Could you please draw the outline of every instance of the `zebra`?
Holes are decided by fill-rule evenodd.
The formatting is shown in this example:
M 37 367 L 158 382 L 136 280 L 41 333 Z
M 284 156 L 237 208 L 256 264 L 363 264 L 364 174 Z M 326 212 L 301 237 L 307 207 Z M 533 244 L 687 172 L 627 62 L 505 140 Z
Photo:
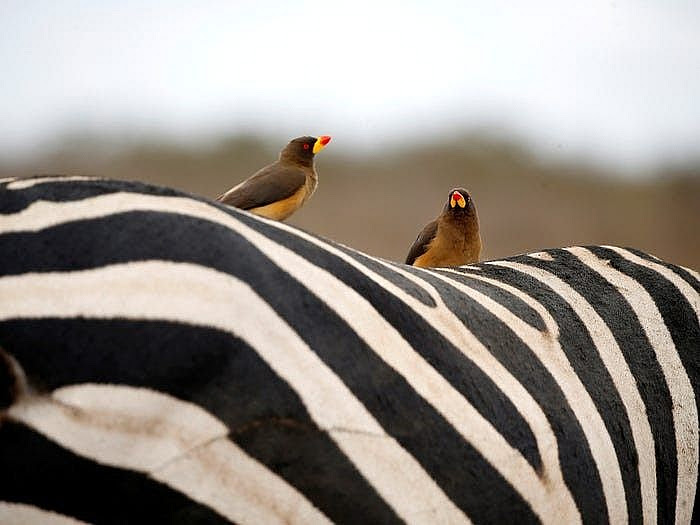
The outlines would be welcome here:
M 0 523 L 169 523 L 359 523 L 580 523 L 688 523 L 697 518 L 700 277 L 698 273 L 631 248 L 596 246 L 559 248 L 456 268 L 421 269 L 374 257 L 304 231 L 177 190 L 138 183 L 79 176 L 0 179 Z

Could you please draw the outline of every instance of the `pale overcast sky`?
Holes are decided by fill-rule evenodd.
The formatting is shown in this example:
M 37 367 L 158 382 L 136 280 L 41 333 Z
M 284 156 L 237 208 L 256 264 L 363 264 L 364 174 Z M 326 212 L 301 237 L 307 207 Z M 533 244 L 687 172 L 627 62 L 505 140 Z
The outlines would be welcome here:
M 0 4 L 0 157 L 30 151 L 67 128 L 163 133 L 178 138 L 199 138 L 251 129 L 277 136 L 330 133 L 341 144 L 375 146 L 418 137 L 435 137 L 486 124 L 514 132 L 544 150 L 572 156 L 586 155 L 624 167 L 648 167 L 658 161 L 700 157 L 700 1 L 661 0 L 651 1 L 447 1 L 254 1 L 149 1 L 107 0 L 61 1 L 3 0 Z

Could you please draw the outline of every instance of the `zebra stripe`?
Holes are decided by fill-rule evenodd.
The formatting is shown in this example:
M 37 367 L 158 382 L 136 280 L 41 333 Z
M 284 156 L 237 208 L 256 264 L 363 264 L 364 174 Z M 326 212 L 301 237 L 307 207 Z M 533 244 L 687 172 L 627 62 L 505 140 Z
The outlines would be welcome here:
M 654 442 L 648 419 L 644 417 L 633 417 L 634 414 L 645 414 L 646 408 L 637 389 L 634 378 L 612 333 L 604 322 L 582 295 L 552 273 L 538 268 L 533 268 L 521 263 L 507 262 L 499 262 L 495 265 L 513 269 L 530 276 L 549 286 L 565 300 L 583 323 L 606 369 L 610 372 L 612 380 L 624 406 L 626 413 L 626 419 L 629 423 L 637 454 L 635 459 L 638 464 L 638 475 L 634 478 L 633 483 L 640 483 L 640 487 L 643 511 L 643 520 L 648 523 L 656 522 L 656 470 L 653 458 Z
M 581 426 L 590 447 L 602 483 L 609 519 L 617 524 L 628 521 L 622 478 L 610 435 L 606 432 L 604 423 L 593 402 L 569 361 L 568 357 L 559 344 L 560 335 L 558 325 L 546 309 L 539 303 L 516 289 L 497 282 L 474 275 L 472 277 L 502 288 L 517 296 L 538 312 L 544 321 L 546 329 L 543 333 L 525 324 L 500 305 L 494 305 L 492 312 L 508 326 L 516 327 L 515 331 L 528 347 L 531 348 L 560 388 L 568 404 L 572 409 Z M 470 291 L 466 286 L 461 289 L 465 294 L 472 295 L 483 304 L 488 304 L 484 297 L 478 297 L 478 292 Z
M 669 387 L 673 404 L 672 416 L 676 430 L 676 443 L 678 459 L 678 476 L 676 506 L 676 517 L 682 523 L 689 522 L 696 490 L 698 463 L 698 415 L 695 396 L 693 389 L 676 349 L 670 333 L 653 299 L 643 287 L 633 279 L 609 266 L 589 251 L 581 248 L 567 249 L 611 283 L 619 287 L 639 319 L 645 332 L 655 351 Z
M 0 417 L 0 466 L 15 475 L 0 484 L 0 515 L 59 514 L 86 521 L 127 522 L 144 501 L 153 502 L 143 521 L 328 522 L 548 522 L 691 522 L 698 466 L 699 304 L 696 274 L 631 250 L 612 247 L 569 248 L 456 269 L 424 270 L 376 259 L 292 228 L 164 188 L 88 178 L 40 178 L 5 182 L 0 191 L 0 344 L 27 380 L 20 396 Z M 103 498 L 105 489 L 125 504 L 119 509 Z M 65 489 L 77 483 L 87 498 L 79 499 Z
M 295 490 L 263 467 L 226 438 L 227 430 L 225 425 L 198 407 L 146 389 L 109 385 L 84 384 L 56 389 L 50 397 L 30 398 L 13 406 L 8 415 L 13 419 L 35 429 L 73 452 L 95 459 L 101 463 L 147 473 L 153 478 L 189 495 L 195 500 L 207 505 L 234 522 L 251 520 L 261 523 L 282 523 L 289 520 L 301 523 L 323 523 L 328 521 Z
M 620 291 L 567 251 L 555 250 L 550 252 L 551 263 L 542 263 L 529 257 L 519 258 L 518 262 L 522 262 L 556 272 L 580 293 L 585 294 L 612 331 L 636 379 L 638 387 L 646 406 L 649 421 L 656 439 L 655 443 L 657 464 L 664 467 L 657 470 L 657 487 L 663 487 L 662 510 L 659 514 L 660 519 L 673 521 L 676 502 L 675 486 L 677 481 L 676 466 L 675 430 L 671 413 L 672 406 L 670 393 L 652 347 L 645 337 L 639 338 L 638 334 L 644 332 L 636 314 Z M 500 272 L 498 279 L 521 280 L 517 275 L 513 277 Z M 628 460 L 631 465 L 636 465 L 637 459 L 633 457 Z M 685 330 L 692 329 L 692 324 L 685 323 Z M 607 404 L 607 400 L 603 400 L 603 405 Z M 685 367 L 689 372 L 692 368 Z M 670 297 L 664 299 L 669 302 Z
M 102 465 L 82 454 L 77 455 L 57 444 L 32 428 L 7 418 L 0 428 L 0 462 L 3 466 L 3 475 L 0 479 L 0 493 L 4 503 L 22 503 L 38 509 L 54 512 L 88 522 L 125 523 L 137 520 L 145 522 L 230 523 L 207 506 L 199 504 L 176 490 L 133 471 Z M 17 509 L 11 506 L 3 509 L 8 515 L 8 521 L 23 519 L 25 508 Z
M 521 327 L 532 327 L 529 323 L 515 317 L 514 312 L 499 310 L 500 303 L 490 303 L 484 297 L 499 296 L 494 293 L 482 296 L 472 295 L 485 301 L 483 305 L 473 300 L 466 293 L 462 296 L 448 295 L 438 279 L 432 277 L 427 270 L 418 270 L 423 272 L 423 278 L 443 293 L 449 308 L 457 315 L 466 328 L 472 330 L 482 344 L 510 371 L 542 408 L 560 446 L 559 457 L 575 457 L 577 461 L 571 464 L 560 462 L 565 483 L 572 489 L 574 499 L 583 514 L 604 516 L 606 509 L 602 490 L 598 490 L 599 476 L 582 430 L 573 412 L 551 374 L 524 342 L 525 338 L 518 332 Z M 595 485 L 584 488 L 576 483 L 582 478 L 598 480 Z M 542 319 L 542 330 L 551 335 Z M 468 286 L 473 286 L 474 282 L 462 282 Z M 459 302 L 454 299 L 459 296 Z
M 143 196 L 139 195 L 121 195 L 114 196 L 108 195 L 82 201 L 72 206 L 65 212 L 61 209 L 61 205 L 41 202 L 32 205 L 24 211 L 23 223 L 29 224 L 31 229 L 40 229 L 35 218 L 28 213 L 33 210 L 43 218 L 42 226 L 49 224 L 53 226 L 66 222 L 67 218 L 83 217 L 88 210 L 93 210 L 92 218 L 98 216 L 95 212 L 109 210 L 110 214 L 114 214 L 136 209 L 143 211 L 157 211 L 164 212 L 176 210 L 187 213 L 192 216 L 209 219 L 213 222 L 223 223 L 231 229 L 235 229 L 238 225 L 238 221 L 223 213 L 206 205 L 185 200 L 184 205 L 181 198 Z M 521 471 L 511 464 L 513 452 L 501 443 L 502 439 L 498 433 L 492 431 L 488 422 L 483 420 L 465 403 L 459 403 L 460 399 L 458 394 L 450 392 L 450 386 L 443 381 L 441 376 L 433 371 L 423 362 L 421 366 L 419 357 L 414 363 L 405 362 L 405 357 L 411 353 L 410 346 L 400 343 L 398 336 L 395 340 L 399 346 L 395 348 L 380 341 L 376 348 L 388 348 L 393 350 L 392 355 L 382 357 L 392 359 L 398 358 L 402 361 L 390 363 L 407 377 L 411 378 L 414 382 L 413 387 L 425 393 L 423 398 L 430 395 L 430 388 L 434 389 L 436 384 L 444 383 L 440 391 L 432 396 L 438 405 L 442 404 L 450 410 L 453 421 L 457 418 L 462 422 L 455 426 L 465 432 L 471 432 L 472 437 L 479 435 L 489 436 L 490 440 L 482 447 L 486 446 L 496 465 L 502 464 L 504 469 L 509 469 L 517 474 L 522 475 Z M 85 292 L 92 287 L 95 291 L 94 304 L 86 309 L 92 311 L 97 308 L 102 297 L 101 289 L 105 286 L 106 282 L 99 284 L 100 279 L 96 278 L 85 288 Z M 534 474 L 519 483 L 525 495 L 531 483 L 536 483 L 533 488 L 540 484 Z M 449 505 L 443 502 L 439 505 L 421 504 L 417 502 L 418 509 L 449 509 Z M 429 496 L 428 501 L 439 501 L 436 496 L 431 496 L 427 489 L 428 481 L 426 481 L 426 487 L 421 486 L 420 492 Z M 397 491 L 397 498 L 401 501 L 413 502 L 405 497 L 406 489 L 402 489 Z M 278 257 L 280 264 L 285 264 L 285 257 L 298 257 L 292 252 L 287 252 Z M 354 305 L 344 305 L 343 311 L 351 311 L 354 307 L 361 310 L 362 306 Z M 540 495 L 538 499 L 552 507 L 552 500 Z M 341 290 L 332 292 L 333 297 L 345 297 L 345 291 Z M 26 285 L 18 284 L 16 288 L 20 294 L 26 293 Z M 448 399 L 460 404 L 452 404 L 443 402 L 440 396 L 449 396 Z M 405 478 L 415 484 L 421 478 L 416 476 L 409 476 Z M 56 312 L 69 311 L 66 305 L 62 305 Z M 313 272 L 316 268 L 309 264 L 305 271 Z M 150 300 L 143 299 L 145 312 Z M 298 258 L 294 264 L 303 264 L 305 260 Z M 558 515 L 568 516 L 568 513 L 563 513 L 555 509 Z M 475 422 L 483 421 L 479 427 L 474 427 Z M 270 249 L 274 251 L 276 244 L 270 243 Z M 424 370 L 419 376 L 413 377 L 419 370 Z M 73 312 L 71 316 L 84 314 L 80 312 Z M 76 290 L 76 296 L 80 297 L 81 290 Z M 206 311 L 205 305 L 201 305 L 201 311 Z M 71 278 L 64 280 L 66 287 Z M 45 312 L 44 316 L 51 316 L 51 312 Z M 259 236 L 258 241 L 264 242 L 264 238 Z M 274 252 L 266 254 L 274 258 Z M 32 303 L 26 307 L 31 311 Z M 254 236 L 256 232 L 250 231 L 250 235 Z M 420 502 L 422 498 L 418 497 L 415 501 Z M 221 312 L 227 309 L 222 305 Z M 482 456 L 487 451 L 481 450 Z M 387 327 L 381 327 L 377 330 L 382 330 Z M 172 297 L 168 302 L 173 303 Z M 120 315 L 115 311 L 114 316 Z M 77 211 L 71 208 L 78 207 Z M 332 282 L 329 286 L 332 291 Z M 123 287 L 130 286 L 126 283 Z
M 189 264 L 150 261 L 111 266 L 79 272 L 52 272 L 11 277 L 0 280 L 0 295 L 8 300 L 4 304 L 11 307 L 11 311 L 0 310 L 0 319 L 12 317 L 91 317 L 166 320 L 209 326 L 235 334 L 256 349 L 270 366 L 300 394 L 314 421 L 331 436 L 376 489 L 405 520 L 434 508 L 438 521 L 455 522 L 462 516 L 432 480 L 396 442 L 388 436 L 366 410 L 267 304 L 259 299 L 245 283 L 220 273 Z M 227 306 L 235 296 L 238 307 L 232 311 Z M 95 455 L 81 443 L 82 453 L 91 457 Z M 380 474 L 393 471 L 399 477 L 390 479 Z M 153 275 L 147 287 L 143 283 L 142 275 Z M 211 307 L 220 314 L 216 317 L 209 316 Z M 134 468 L 122 461 L 117 466 Z M 267 327 L 264 332 L 255 328 L 261 325 Z M 55 290 L 62 290 L 60 298 L 55 296 Z M 353 436 L 352 440 L 346 440 L 347 433 Z M 414 483 L 402 485 L 402 480 Z
M 45 177 L 37 177 L 22 179 L 16 179 L 12 178 L 6 179 L 1 179 L 0 183 L 7 182 L 5 189 L 8 190 L 17 190 L 30 188 L 38 185 L 57 182 L 57 178 L 54 176 L 47 176 Z M 97 181 L 102 179 L 97 177 L 83 176 L 67 176 L 59 178 L 61 183 L 81 181 Z
M 667 280 L 671 282 L 681 292 L 685 298 L 694 308 L 697 312 L 699 307 L 697 294 L 689 283 L 659 261 L 654 262 L 646 260 L 630 250 L 612 246 L 602 246 L 602 248 L 608 249 L 613 251 L 629 261 L 637 265 L 643 266 L 660 274 Z M 683 268 L 684 271 L 692 275 L 695 274 L 696 282 L 698 276 L 696 272 L 687 268 Z
M 445 315 L 449 310 L 442 297 L 426 287 L 423 291 L 430 295 L 437 308 L 431 308 L 411 300 L 407 297 L 402 297 L 413 309 L 419 311 L 426 321 L 439 330 L 445 338 L 456 343 L 457 347 L 470 349 L 468 357 L 487 373 L 488 377 L 513 401 L 517 410 L 533 431 L 537 449 L 541 462 L 532 473 L 537 479 L 524 479 L 517 486 L 520 491 L 538 487 L 539 492 L 528 497 L 531 499 L 540 498 L 536 505 L 544 509 L 551 505 L 551 495 L 555 493 L 559 494 L 558 508 L 551 508 L 547 512 L 550 518 L 557 516 L 569 523 L 580 519 L 572 497 L 563 480 L 558 460 L 558 447 L 556 439 L 543 411 L 523 385 L 498 361 L 469 329 L 464 326 L 456 314 Z M 416 275 L 396 267 L 396 271 L 419 286 L 425 286 L 425 282 Z M 483 304 L 487 309 L 496 303 L 486 296 L 482 296 Z M 429 273 L 426 269 L 418 269 L 418 272 Z M 390 288 L 377 279 L 377 284 Z M 394 293 L 400 298 L 400 291 Z M 390 267 L 386 262 L 380 263 Z M 530 468 L 518 465 L 519 468 Z M 511 476 L 512 481 L 518 479 Z M 458 286 L 454 287 L 463 292 Z
M 43 523 L 49 525 L 80 525 L 86 523 L 70 517 L 61 515 L 55 512 L 45 511 L 32 506 L 15 503 L 9 503 L 0 501 L 0 522 L 6 525 L 25 525 L 29 523 Z
M 287 264 L 290 274 L 323 300 L 333 303 L 335 308 L 344 313 L 346 323 L 379 354 L 383 360 L 394 368 L 423 398 L 434 406 L 468 443 L 474 443 L 485 438 L 480 452 L 524 497 L 541 519 L 550 519 L 556 516 L 571 521 L 578 515 L 570 498 L 562 497 L 561 505 L 553 508 L 548 492 L 549 487 L 543 484 L 534 470 L 495 430 L 442 376 L 412 349 L 395 329 L 387 323 L 381 315 L 367 316 L 366 312 L 373 307 L 350 288 L 337 289 L 338 283 L 332 275 L 319 269 L 290 251 L 283 249 L 250 229 L 245 236 L 265 252 L 270 259 L 280 265 Z M 343 254 L 336 253 L 341 259 Z M 283 253 L 276 253 L 276 248 Z

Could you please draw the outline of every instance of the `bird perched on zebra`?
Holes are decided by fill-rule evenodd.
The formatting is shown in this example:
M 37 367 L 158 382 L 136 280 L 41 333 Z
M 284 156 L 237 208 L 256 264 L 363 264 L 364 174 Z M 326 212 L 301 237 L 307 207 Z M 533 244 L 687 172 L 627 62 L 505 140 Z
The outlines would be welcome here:
M 423 269 L 379 259 L 294 228 L 168 188 L 110 180 L 32 178 L 0 182 L 0 521 L 6 523 L 303 523 L 697 523 L 698 403 L 700 396 L 700 279 L 697 273 L 635 250 L 608 246 L 568 247 L 451 269 Z
M 217 201 L 272 219 L 281 221 L 289 217 L 309 199 L 317 187 L 318 178 L 314 165 L 314 158 L 331 140 L 331 136 L 323 135 L 318 138 L 307 136 L 292 139 L 281 152 L 277 161 L 263 168 L 241 183 L 217 197 Z
M 482 246 L 479 228 L 479 221 L 476 207 L 471 196 L 465 188 L 455 188 L 449 192 L 447 201 L 440 215 L 424 227 L 411 247 L 404 263 L 420 267 L 443 267 L 458 266 L 478 262 L 480 257 Z

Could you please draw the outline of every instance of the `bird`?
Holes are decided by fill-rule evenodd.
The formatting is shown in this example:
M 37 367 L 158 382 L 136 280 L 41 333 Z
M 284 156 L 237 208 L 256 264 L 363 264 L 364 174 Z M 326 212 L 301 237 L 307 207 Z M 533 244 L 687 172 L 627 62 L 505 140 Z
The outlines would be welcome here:
M 318 179 L 314 166 L 314 158 L 331 140 L 331 136 L 323 135 L 319 137 L 304 136 L 292 139 L 280 152 L 278 160 L 264 167 L 244 181 L 217 197 L 217 201 L 231 206 L 249 211 L 257 215 L 280 221 L 289 217 L 309 199 L 317 187 Z
M 425 268 L 458 266 L 478 262 L 481 254 L 482 245 L 479 228 L 479 221 L 476 207 L 469 192 L 463 188 L 450 189 L 447 202 L 439 216 L 424 227 L 409 250 L 405 263 L 411 265 Z

